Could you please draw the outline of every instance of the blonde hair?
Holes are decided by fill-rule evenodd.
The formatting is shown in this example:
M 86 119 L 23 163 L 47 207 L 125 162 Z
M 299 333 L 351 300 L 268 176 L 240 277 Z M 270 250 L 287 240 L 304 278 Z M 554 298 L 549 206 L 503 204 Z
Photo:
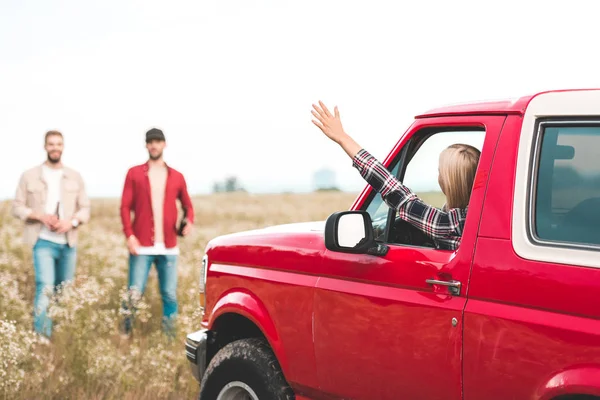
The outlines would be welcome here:
M 448 147 L 440 154 L 439 161 L 440 184 L 446 197 L 445 209 L 460 208 L 466 208 L 468 205 L 480 156 L 480 151 L 472 146 L 464 144 L 453 144 Z

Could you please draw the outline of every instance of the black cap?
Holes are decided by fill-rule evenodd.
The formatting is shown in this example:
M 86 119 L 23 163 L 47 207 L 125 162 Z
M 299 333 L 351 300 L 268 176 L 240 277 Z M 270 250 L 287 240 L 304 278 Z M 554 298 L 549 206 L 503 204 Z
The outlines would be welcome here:
M 156 140 L 165 141 L 165 137 L 161 129 L 153 128 L 146 132 L 146 142 L 150 142 L 152 140 Z

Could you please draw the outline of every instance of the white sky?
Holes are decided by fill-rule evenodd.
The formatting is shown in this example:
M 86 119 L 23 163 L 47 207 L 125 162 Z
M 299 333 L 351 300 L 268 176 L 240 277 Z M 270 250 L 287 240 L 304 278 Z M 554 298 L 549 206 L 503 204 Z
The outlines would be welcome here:
M 91 196 L 119 196 L 127 167 L 145 161 L 144 132 L 154 125 L 163 129 L 167 138 L 166 161 L 184 173 L 192 193 L 210 192 L 213 182 L 234 173 L 250 191 L 311 190 L 313 172 L 322 167 L 335 168 L 339 185 L 348 190 L 361 190 L 363 182 L 345 154 L 311 125 L 311 104 L 319 99 L 339 107 L 345 128 L 357 141 L 382 160 L 418 112 L 449 103 L 521 96 L 545 89 L 600 86 L 600 60 L 598 56 L 598 9 L 592 1 L 349 1 L 314 0 L 290 1 L 146 1 L 105 0 L 101 2 L 1 0 L 0 5 L 0 126 L 2 142 L 0 198 L 12 198 L 21 171 L 44 161 L 43 132 L 58 128 L 66 135 L 64 162 L 82 172 Z

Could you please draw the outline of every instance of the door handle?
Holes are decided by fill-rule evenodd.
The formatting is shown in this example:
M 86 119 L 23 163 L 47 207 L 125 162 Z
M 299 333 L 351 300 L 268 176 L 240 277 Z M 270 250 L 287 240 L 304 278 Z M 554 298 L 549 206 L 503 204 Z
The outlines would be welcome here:
M 461 282 L 452 280 L 448 281 L 433 279 L 426 279 L 426 283 L 430 284 L 431 285 L 439 285 L 446 286 L 450 289 L 449 290 L 452 295 L 459 295 L 460 293 L 461 286 Z

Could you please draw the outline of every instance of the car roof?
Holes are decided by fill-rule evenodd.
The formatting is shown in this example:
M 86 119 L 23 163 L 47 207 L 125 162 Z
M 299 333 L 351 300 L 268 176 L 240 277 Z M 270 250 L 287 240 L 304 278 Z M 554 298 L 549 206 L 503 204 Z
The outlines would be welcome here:
M 541 92 L 512 99 L 497 100 L 491 101 L 481 101 L 449 105 L 432 109 L 418 115 L 414 118 L 424 118 L 444 116 L 477 115 L 506 115 L 510 114 L 523 115 L 530 101 L 535 97 L 544 93 L 573 91 L 586 90 L 599 90 L 597 89 L 566 89 L 562 90 L 553 90 Z

